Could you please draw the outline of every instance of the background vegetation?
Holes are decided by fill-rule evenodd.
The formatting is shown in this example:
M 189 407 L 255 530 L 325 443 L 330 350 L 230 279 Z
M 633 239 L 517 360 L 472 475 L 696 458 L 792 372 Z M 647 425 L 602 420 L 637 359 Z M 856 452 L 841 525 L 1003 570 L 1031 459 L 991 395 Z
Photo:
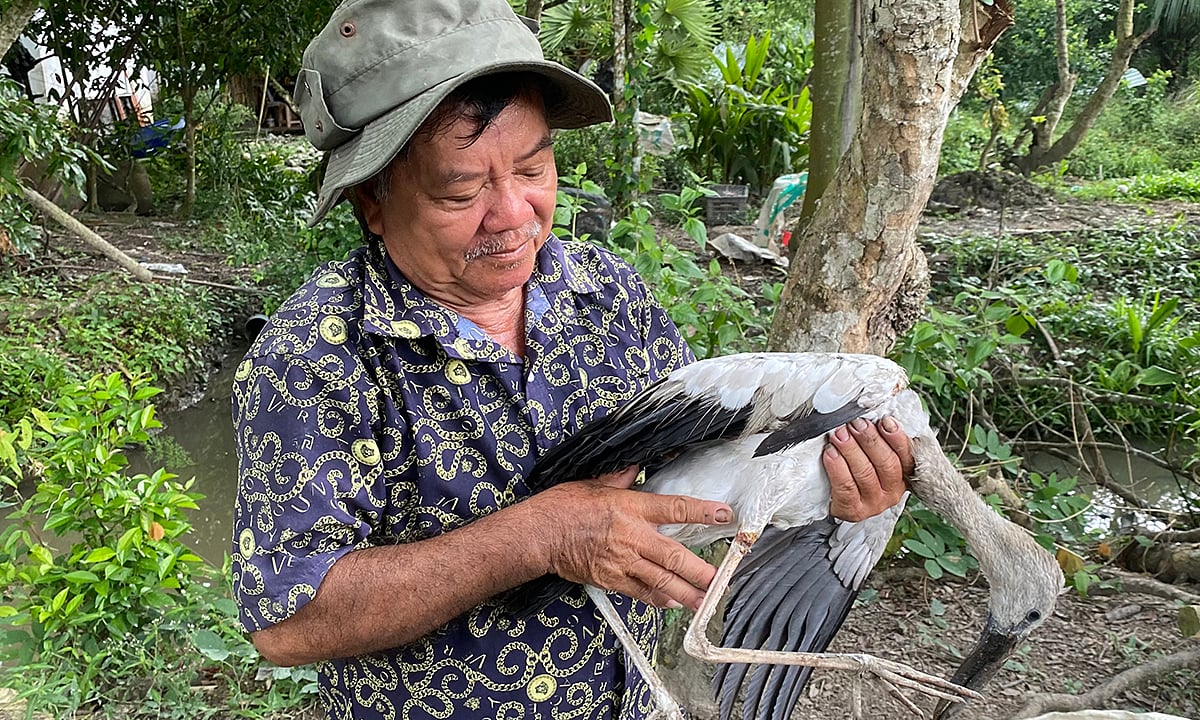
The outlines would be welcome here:
M 29 102 L 15 83 L 0 78 L 0 481 L 11 514 L 0 534 L 0 616 L 5 624 L 3 683 L 55 717 L 90 711 L 111 717 L 295 717 L 315 707 L 314 670 L 270 668 L 239 631 L 222 568 L 210 567 L 187 548 L 188 512 L 205 501 L 200 489 L 164 470 L 135 474 L 124 455 L 156 432 L 155 389 L 187 387 L 206 372 L 206 354 L 229 338 L 248 295 L 188 285 L 135 283 L 119 273 L 63 275 L 40 220 L 20 196 L 27 184 L 60 184 L 68 195 L 87 195 L 87 177 L 128 158 L 127 142 L 83 117 Z M 1146 544 L 1156 527 L 1185 531 L 1200 527 L 1196 442 L 1200 427 L 1199 230 L 1119 228 L 1069 235 L 926 238 L 926 251 L 938 258 L 928 313 L 895 350 L 974 477 L 1004 481 L 991 501 L 1079 559 L 1070 583 L 1081 594 L 1094 587 L 1121 544 Z M 616 202 L 616 223 L 601 241 L 636 265 L 701 357 L 762 348 L 781 285 L 770 280 L 742 282 L 707 252 L 706 185 L 744 182 L 753 209 L 777 175 L 806 169 L 812 10 L 799 0 L 635 3 L 628 84 L 619 98 L 627 122 L 560 135 L 555 145 L 563 183 Z M 302 42 L 320 26 L 332 2 L 274 5 L 191 0 L 181 3 L 53 3 L 29 27 L 68 62 L 116 61 L 130 47 L 162 74 L 159 117 L 188 119 L 189 132 L 166 150 L 144 161 L 160 214 L 184 230 L 161 241 L 167 248 L 216 254 L 232 268 L 248 268 L 267 312 L 320 262 L 340 257 L 360 241 L 358 227 L 343 205 L 315 228 L 307 228 L 319 158 L 302 140 L 257 131 L 256 110 L 231 102 L 227 81 L 236 73 L 294 73 Z M 1067 198 L 1200 201 L 1200 54 L 1195 17 L 1151 36 L 1133 59 L 1149 84 L 1121 89 L 1074 154 L 1032 180 Z M 1053 45 L 1052 0 L 1020 0 L 1017 22 L 950 122 L 942 173 L 1011 169 L 1037 97 L 1053 81 L 1045 61 Z M 1178 482 L 1178 506 L 1164 516 L 1094 468 L 1090 480 L 1030 470 L 1025 455 L 1071 446 L 1085 433 L 1116 447 L 1151 453 Z M 609 2 L 570 0 L 542 16 L 546 52 L 610 85 L 614 42 Z M 969 574 L 974 566 L 955 532 L 926 510 L 911 507 L 893 540 L 894 562 L 920 564 L 932 576 Z M 1081 90 L 1097 84 L 1111 48 L 1115 1 L 1070 2 L 1070 41 Z M 670 118 L 677 146 L 665 155 L 649 154 L 628 131 L 638 110 Z M 1112 496 L 1133 514 L 1134 531 L 1088 522 L 1087 508 Z M 562 233 L 578 234 L 578 215 L 592 206 L 564 193 L 555 220 Z M 102 17 L 117 29 L 101 48 L 90 29 Z M 1083 90 L 1066 108 L 1066 121 L 1081 109 Z

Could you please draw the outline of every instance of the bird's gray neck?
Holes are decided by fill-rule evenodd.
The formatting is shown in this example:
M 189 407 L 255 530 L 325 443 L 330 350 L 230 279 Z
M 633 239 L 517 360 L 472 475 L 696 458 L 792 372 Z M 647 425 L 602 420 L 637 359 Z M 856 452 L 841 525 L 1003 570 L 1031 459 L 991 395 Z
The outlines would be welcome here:
M 1034 551 L 1038 549 L 1036 543 L 1024 533 L 1013 534 L 1014 526 L 985 503 L 957 470 L 933 438 L 918 437 L 911 440 L 916 467 L 910 483 L 914 492 L 922 501 L 961 533 L 978 561 L 982 572 L 992 585 L 1000 573 L 1000 565 L 1018 559 L 1005 556 L 1006 552 Z

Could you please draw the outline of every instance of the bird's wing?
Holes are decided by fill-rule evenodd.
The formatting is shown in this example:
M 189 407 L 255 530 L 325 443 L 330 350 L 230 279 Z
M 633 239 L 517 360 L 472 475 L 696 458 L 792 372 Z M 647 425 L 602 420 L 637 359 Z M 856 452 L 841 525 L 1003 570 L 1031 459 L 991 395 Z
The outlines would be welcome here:
M 823 652 L 843 623 L 869 571 L 879 559 L 902 508 L 902 502 L 882 514 L 858 523 L 841 523 L 831 518 L 791 529 L 767 528 L 733 577 L 726 614 L 722 646 L 792 652 Z M 756 665 L 749 678 L 741 716 L 747 720 L 787 720 L 812 672 L 812 667 L 781 665 Z M 721 720 L 732 718 L 734 702 L 751 666 L 744 664 L 728 664 L 719 666 L 713 680 L 714 694 L 719 698 Z
M 760 432 L 770 432 L 755 454 L 768 454 L 823 434 L 863 414 L 867 408 L 893 393 L 895 385 L 904 381 L 903 371 L 893 363 L 875 356 L 810 353 L 746 353 L 702 360 L 677 370 L 636 395 L 628 404 L 582 429 L 542 455 L 525 484 L 532 494 L 558 483 L 597 476 L 637 464 L 650 472 L 692 447 Z

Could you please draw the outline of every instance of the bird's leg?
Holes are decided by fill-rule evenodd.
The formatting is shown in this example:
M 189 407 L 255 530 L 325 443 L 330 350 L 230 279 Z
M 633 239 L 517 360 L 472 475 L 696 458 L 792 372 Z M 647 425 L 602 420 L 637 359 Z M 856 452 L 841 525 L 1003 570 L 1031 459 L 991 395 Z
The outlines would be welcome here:
M 884 683 L 906 688 L 953 702 L 969 699 L 983 699 L 979 693 L 938 677 L 924 673 L 906 665 L 864 654 L 840 654 L 808 653 L 722 647 L 713 645 L 707 636 L 707 627 L 728 587 L 736 569 L 758 538 L 760 531 L 742 529 L 735 537 L 684 637 L 684 649 L 693 656 L 710 663 L 779 664 L 868 672 Z M 909 709 L 916 709 L 910 702 Z
M 629 660 L 636 666 L 645 682 L 649 685 L 656 705 L 654 714 L 650 718 L 657 718 L 660 714 L 668 720 L 685 720 L 682 711 L 671 695 L 621 618 L 604 590 L 586 584 L 586 591 L 620 642 Z

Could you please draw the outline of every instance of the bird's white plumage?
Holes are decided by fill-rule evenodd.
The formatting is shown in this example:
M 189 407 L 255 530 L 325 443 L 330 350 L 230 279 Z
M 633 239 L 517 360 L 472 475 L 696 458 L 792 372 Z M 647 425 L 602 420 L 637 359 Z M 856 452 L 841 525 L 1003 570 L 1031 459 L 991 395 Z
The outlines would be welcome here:
M 676 371 L 617 411 L 573 437 L 539 462 L 548 478 L 564 481 L 639 463 L 654 470 L 642 489 L 654 493 L 685 495 L 723 502 L 734 508 L 735 521 L 727 526 L 681 525 L 660 528 L 686 545 L 696 546 L 737 535 L 687 636 L 709 659 L 737 663 L 770 655 L 768 662 L 797 666 L 818 664 L 780 659 L 824 650 L 887 543 L 905 502 L 859 523 L 838 522 L 830 519 L 830 487 L 821 459 L 826 432 L 859 416 L 872 422 L 890 414 L 912 439 L 918 475 L 910 480 L 915 491 L 964 533 L 972 547 L 1001 548 L 1022 566 L 1040 566 L 1033 608 L 1048 616 L 1061 581 L 1052 558 L 981 503 L 938 447 L 927 415 L 899 365 L 874 355 L 765 353 L 735 355 L 701 361 Z M 1025 586 L 1012 583 L 999 563 L 980 561 L 997 595 L 992 612 L 1010 631 L 1027 633 L 1039 623 L 1026 611 Z M 749 692 L 773 694 L 781 700 L 746 704 L 754 718 L 786 718 L 806 677 L 789 671 L 768 676 L 755 669 Z M 751 654 L 720 652 L 699 639 L 726 588 L 732 588 L 726 619 L 727 640 L 755 649 Z M 728 718 L 747 670 L 718 674 L 722 717 Z M 625 648 L 648 678 L 655 674 L 632 640 Z M 746 574 L 737 574 L 742 557 L 749 557 Z M 672 703 L 659 682 L 665 706 Z M 592 597 L 602 605 L 603 592 Z

